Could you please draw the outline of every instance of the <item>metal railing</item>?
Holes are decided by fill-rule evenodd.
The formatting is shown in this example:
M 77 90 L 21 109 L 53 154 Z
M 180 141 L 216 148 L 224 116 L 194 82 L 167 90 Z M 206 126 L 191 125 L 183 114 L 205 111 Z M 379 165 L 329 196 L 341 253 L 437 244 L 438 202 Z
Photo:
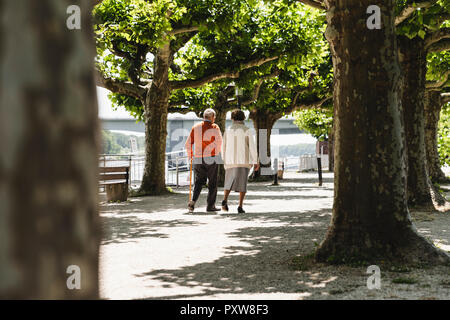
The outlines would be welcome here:
M 130 166 L 130 185 L 135 188 L 140 186 L 144 172 L 145 162 L 145 154 L 116 154 L 108 155 L 102 154 L 99 158 L 99 166 Z M 186 151 L 180 151 L 176 152 L 165 153 L 165 177 L 166 185 L 171 186 L 177 186 L 189 185 L 189 162 Z
M 165 177 L 166 185 L 179 187 L 189 185 L 189 160 L 186 151 L 182 151 L 170 152 L 165 154 Z M 99 156 L 99 166 L 130 166 L 130 186 L 136 188 L 140 186 L 144 172 L 145 160 L 145 154 L 122 154 L 104 155 Z M 317 155 L 313 154 L 308 154 L 297 157 L 289 157 L 279 158 L 278 165 L 278 169 L 282 169 L 285 171 L 304 171 L 317 169 Z M 328 155 L 321 155 L 323 168 L 328 167 Z M 273 165 L 275 159 L 271 159 Z
M 282 169 L 280 165 L 284 165 L 284 171 L 299 171 L 299 172 L 311 170 L 318 170 L 317 159 L 317 154 L 306 154 L 298 157 L 288 157 L 280 158 L 279 165 L 279 169 Z M 329 162 L 328 155 L 321 155 L 322 164 L 322 168 L 328 168 Z

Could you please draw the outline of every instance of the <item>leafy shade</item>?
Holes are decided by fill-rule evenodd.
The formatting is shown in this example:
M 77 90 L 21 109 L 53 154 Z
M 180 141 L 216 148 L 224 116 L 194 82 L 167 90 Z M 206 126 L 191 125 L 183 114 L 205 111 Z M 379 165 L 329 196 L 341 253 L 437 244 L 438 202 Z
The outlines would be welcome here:
M 179 53 L 176 60 L 182 71 L 178 74 L 172 74 L 171 77 L 188 78 L 197 78 L 205 75 L 205 70 L 213 70 L 224 64 L 230 66 L 236 58 L 255 55 L 270 56 L 278 56 L 278 59 L 255 68 L 244 70 L 233 81 L 242 91 L 241 107 L 254 111 L 259 110 L 280 116 L 291 113 L 299 104 L 307 104 L 321 99 L 328 95 L 333 80 L 331 58 L 328 44 L 323 35 L 325 28 L 325 13 L 297 3 L 287 5 L 280 1 L 274 1 L 269 4 L 257 6 L 252 10 L 252 19 L 241 28 L 232 33 L 214 32 L 195 37 Z M 227 79 L 198 89 L 179 90 L 172 95 L 171 101 L 186 101 L 185 106 L 195 111 L 213 102 L 215 97 L 225 93 L 232 102 L 227 104 L 226 109 L 236 103 L 233 90 L 226 90 L 231 80 Z
M 450 166 L 450 103 L 448 103 L 442 108 L 441 112 L 438 130 L 438 149 L 440 160 L 442 165 Z
M 331 110 L 307 109 L 305 110 L 301 110 L 294 113 L 295 120 L 294 123 L 302 130 L 306 131 L 320 141 L 328 140 L 329 133 L 332 127 L 333 121 L 333 113 Z
M 144 109 L 141 101 L 133 97 L 124 94 L 108 93 L 108 97 L 112 104 L 112 108 L 115 110 L 124 105 L 127 111 L 128 111 L 130 115 L 138 121 L 144 121 Z
M 443 81 L 443 75 L 450 70 L 450 51 L 444 51 L 442 52 L 432 53 L 428 54 L 427 59 L 427 81 Z M 450 86 L 450 85 L 447 81 L 447 85 Z
M 440 0 L 438 1 L 422 1 L 426 6 L 417 6 L 418 9 L 413 12 L 404 22 L 397 26 L 397 33 L 400 35 L 405 35 L 411 39 L 417 37 L 424 39 L 429 33 L 437 30 L 443 26 L 447 25 L 442 23 L 447 20 L 450 12 L 450 2 L 447 0 Z M 410 6 L 411 0 L 397 0 L 397 9 L 400 13 L 404 8 Z

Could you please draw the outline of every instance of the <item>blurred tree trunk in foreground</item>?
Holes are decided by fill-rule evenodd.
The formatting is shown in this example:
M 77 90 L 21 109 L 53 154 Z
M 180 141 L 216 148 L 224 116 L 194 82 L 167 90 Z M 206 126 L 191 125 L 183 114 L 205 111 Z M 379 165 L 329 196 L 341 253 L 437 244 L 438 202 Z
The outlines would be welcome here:
M 91 32 L 91 1 L 46 0 L 36 1 L 14 1 L 0 0 L 0 138 L 0 278 L 0 298 L 25 299 L 98 299 L 98 253 L 100 236 L 97 195 L 98 139 L 98 114 L 93 73 L 94 44 Z M 81 9 L 81 29 L 68 30 L 66 22 L 74 12 L 67 14 L 67 8 L 74 3 Z M 76 271 L 67 272 L 69 265 L 80 269 L 80 289 L 69 289 L 68 283 L 76 285 Z

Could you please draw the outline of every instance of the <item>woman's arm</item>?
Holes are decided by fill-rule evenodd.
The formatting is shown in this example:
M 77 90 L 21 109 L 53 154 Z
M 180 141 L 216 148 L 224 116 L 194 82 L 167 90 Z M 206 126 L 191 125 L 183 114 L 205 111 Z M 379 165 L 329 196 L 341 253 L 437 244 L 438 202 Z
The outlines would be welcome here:
M 225 130 L 222 141 L 222 148 L 221 150 L 222 160 L 225 164 L 226 143 L 227 145 L 227 130 Z
M 256 143 L 255 144 L 254 136 L 251 131 L 252 130 L 248 130 L 248 136 L 249 150 L 250 156 L 249 158 L 250 164 L 257 164 L 259 163 L 258 158 Z

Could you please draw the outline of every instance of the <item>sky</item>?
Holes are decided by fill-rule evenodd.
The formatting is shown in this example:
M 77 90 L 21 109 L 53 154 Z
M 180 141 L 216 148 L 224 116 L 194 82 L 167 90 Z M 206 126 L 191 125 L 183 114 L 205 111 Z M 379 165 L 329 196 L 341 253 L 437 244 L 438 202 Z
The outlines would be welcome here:
M 99 109 L 99 118 L 122 118 L 120 119 L 127 118 L 132 118 L 126 110 L 122 107 L 118 108 L 118 110 L 113 110 L 111 102 L 108 98 L 107 94 L 108 96 L 109 91 L 103 88 L 97 87 L 97 93 Z
M 107 96 L 109 91 L 103 88 L 97 87 L 98 102 L 99 108 L 99 118 L 118 119 L 133 119 L 126 110 L 122 107 L 118 107 L 117 110 L 113 110 L 111 102 Z M 316 139 L 308 134 L 291 134 L 289 135 L 271 135 L 271 144 L 278 145 L 290 145 L 302 143 L 315 143 Z M 145 133 L 139 133 L 124 131 L 116 131 L 118 132 L 126 134 L 142 135 Z

